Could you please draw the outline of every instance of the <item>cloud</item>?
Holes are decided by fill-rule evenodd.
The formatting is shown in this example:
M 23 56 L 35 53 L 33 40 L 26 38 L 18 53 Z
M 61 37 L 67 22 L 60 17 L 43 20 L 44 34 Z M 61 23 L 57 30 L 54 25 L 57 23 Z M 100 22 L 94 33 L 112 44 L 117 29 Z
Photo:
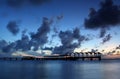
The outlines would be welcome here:
M 111 55 L 117 52 L 115 51 L 117 50 L 113 50 L 109 52 L 108 51 L 107 55 Z
M 53 32 L 57 35 L 59 32 L 59 27 L 58 23 L 62 20 L 64 16 L 62 15 L 58 15 L 60 16 L 56 16 L 56 22 L 53 28 Z
M 99 51 L 97 50 L 99 49 L 91 49 L 91 52 L 95 52 L 94 53 Z
M 24 2 L 24 0 L 8 0 L 6 1 L 8 6 L 12 7 L 17 8 L 22 6 Z
M 2 51 L 5 53 L 11 53 L 17 51 L 13 48 L 15 48 L 16 44 L 13 42 L 11 43 L 6 46 L 2 48 Z
M 45 47 L 41 49 L 44 50 L 51 50 L 52 52 L 53 48 L 54 47 Z
M 79 47 L 83 41 L 87 41 L 89 39 L 84 36 L 80 34 L 80 29 L 76 27 L 76 28 L 72 30 L 62 31 L 58 32 L 58 34 L 57 34 L 59 37 L 62 45 L 54 48 L 49 48 L 51 47 L 47 48 L 48 47 L 43 48 L 43 47 L 47 42 L 48 44 L 48 34 L 51 30 L 51 26 L 53 23 L 53 19 L 49 19 L 45 17 L 44 16 L 42 23 L 39 28 L 38 28 L 36 32 L 31 32 L 30 34 L 30 38 L 27 34 L 26 36 L 26 31 L 28 30 L 23 30 L 22 32 L 21 39 L 15 41 L 11 43 L 8 43 L 8 45 L 2 47 L 2 51 L 7 53 L 9 52 L 13 52 L 21 50 L 22 51 L 34 50 L 35 51 L 40 49 L 41 47 L 41 50 L 48 49 L 53 51 L 53 53 L 64 54 L 73 52 L 75 48 Z M 11 33 L 12 32 L 15 36 L 17 34 L 16 30 L 17 28 L 17 32 L 19 30 L 18 26 L 16 22 L 17 21 L 10 21 L 7 26 L 7 27 Z
M 73 52 L 75 48 L 79 47 L 81 45 L 81 41 L 82 43 L 85 39 L 85 37 L 81 35 L 80 34 L 80 30 L 77 28 L 76 28 L 72 31 L 68 30 L 63 32 L 64 31 L 60 31 L 59 33 L 59 37 L 61 41 L 61 43 L 62 45 L 54 48 L 53 53 L 58 54 L 65 54 Z
M 106 29 L 104 28 L 103 27 L 100 31 L 100 36 L 98 37 L 103 38 L 104 37 L 106 33 Z
M 103 44 L 110 40 L 112 37 L 109 33 L 108 35 L 107 35 L 103 38 L 102 43 Z
M 9 31 L 14 35 L 16 35 L 19 31 L 20 30 L 18 25 L 16 21 L 11 21 L 6 25 L 8 26 L 6 26 Z
M 5 41 L 4 40 L 0 42 L 0 44 L 3 44 L 2 48 L 0 45 L 0 48 L 3 52 L 8 53 L 12 53 L 18 50 L 25 51 L 30 50 L 31 46 L 30 47 L 29 41 L 30 41 L 28 36 L 24 34 L 22 34 L 22 36 L 20 40 L 16 40 L 15 42 L 8 43 Z
M 60 15 L 56 17 L 58 21 L 59 20 L 63 19 L 64 16 L 62 15 Z
M 106 0 L 103 2 L 101 2 L 100 7 L 98 10 L 96 10 L 93 8 L 90 9 L 89 17 L 85 19 L 84 23 L 85 27 L 86 28 L 90 29 L 105 28 L 113 27 L 114 26 L 120 24 L 120 9 L 118 5 L 113 4 L 113 1 L 111 0 Z
M 31 42 L 30 40 L 31 46 L 32 44 L 34 46 L 34 50 L 38 50 L 38 48 L 42 46 L 46 43 L 48 42 L 48 36 L 47 35 L 50 31 L 50 25 L 52 24 L 52 20 L 47 19 L 49 18 L 44 17 L 43 19 L 43 23 L 42 23 L 41 27 L 39 27 L 36 33 L 31 33 Z
M 22 32 L 23 36 L 27 31 L 27 29 L 24 29 Z
M 50 2 L 52 0 L 29 0 L 29 2 L 33 5 L 41 5 L 41 4 Z
M 53 31 L 56 35 L 57 34 L 59 33 L 58 29 L 55 27 L 54 26 Z
M 4 40 L 0 40 L 0 50 L 4 47 L 8 45 L 8 43 Z
M 8 52 L 14 52 L 19 50 L 24 51 L 32 50 L 31 49 L 32 47 L 34 51 L 38 50 L 39 48 L 44 46 L 44 43 L 45 45 L 48 41 L 48 36 L 47 35 L 50 31 L 50 27 L 52 23 L 52 22 L 51 18 L 50 21 L 48 18 L 44 17 L 43 20 L 42 25 L 38 28 L 37 32 L 34 33 L 34 32 L 30 34 L 30 39 L 29 36 L 25 34 L 27 30 L 23 30 L 22 32 L 21 39 L 15 41 L 11 43 L 7 43 L 5 40 L 1 40 L 0 43 L 1 44 L 3 45 L 0 45 L 0 48 L 2 51 L 7 53 Z M 17 34 L 16 29 L 18 29 L 18 27 L 15 21 L 11 21 L 13 22 L 9 22 L 9 25 L 8 23 L 7 27 L 14 35 Z
M 33 6 L 41 5 L 45 3 L 51 2 L 53 0 L 6 0 L 6 4 L 11 7 L 14 8 L 20 8 L 26 5 Z
M 26 51 L 31 49 L 31 47 L 29 43 L 30 40 L 28 36 L 24 34 L 22 34 L 22 36 L 20 40 L 15 41 L 16 46 L 15 47 L 14 49 L 19 50 Z

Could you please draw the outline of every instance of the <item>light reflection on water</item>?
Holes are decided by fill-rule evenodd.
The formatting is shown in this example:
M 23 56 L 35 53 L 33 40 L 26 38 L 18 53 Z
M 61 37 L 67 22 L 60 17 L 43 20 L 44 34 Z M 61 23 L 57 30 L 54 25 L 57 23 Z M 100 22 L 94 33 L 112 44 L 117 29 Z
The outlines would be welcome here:
M 86 62 L 82 61 L 0 61 L 0 79 L 120 79 L 120 61 L 118 60 L 104 60 L 102 61 L 84 61 Z

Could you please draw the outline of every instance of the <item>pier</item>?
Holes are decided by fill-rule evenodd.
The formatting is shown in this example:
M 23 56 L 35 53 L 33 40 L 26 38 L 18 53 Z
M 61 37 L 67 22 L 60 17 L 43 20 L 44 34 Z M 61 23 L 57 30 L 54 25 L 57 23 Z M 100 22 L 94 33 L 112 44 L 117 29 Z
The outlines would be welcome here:
M 82 60 L 83 61 L 88 60 L 92 61 L 93 60 L 99 60 L 100 62 L 101 58 L 101 53 L 97 52 L 99 53 L 85 52 L 87 53 L 78 52 L 74 52 L 76 53 L 69 53 L 65 55 L 56 55 L 42 56 L 36 56 L 38 57 L 30 56 L 16 57 L 1 57 L 0 60 Z
M 85 52 L 87 53 L 79 52 L 74 52 L 76 53 L 71 53 L 67 55 L 73 57 L 80 59 L 84 61 L 85 60 L 92 60 L 90 61 L 95 60 L 101 60 L 101 55 L 103 55 L 99 52 L 95 53 L 96 52 L 92 53 L 94 52 Z

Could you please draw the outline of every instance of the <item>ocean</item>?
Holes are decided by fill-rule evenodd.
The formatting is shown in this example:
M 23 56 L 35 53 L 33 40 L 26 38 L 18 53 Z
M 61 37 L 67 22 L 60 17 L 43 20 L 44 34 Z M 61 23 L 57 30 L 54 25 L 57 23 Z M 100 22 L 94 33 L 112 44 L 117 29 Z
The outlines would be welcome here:
M 18 60 L 17 61 L 11 60 L 13 61 L 7 60 L 0 60 L 0 79 L 120 79 L 120 60 L 111 60 L 93 61 L 68 61 L 56 60 L 52 61 L 48 60 L 43 61 L 37 60 L 22 60 L 24 61 Z

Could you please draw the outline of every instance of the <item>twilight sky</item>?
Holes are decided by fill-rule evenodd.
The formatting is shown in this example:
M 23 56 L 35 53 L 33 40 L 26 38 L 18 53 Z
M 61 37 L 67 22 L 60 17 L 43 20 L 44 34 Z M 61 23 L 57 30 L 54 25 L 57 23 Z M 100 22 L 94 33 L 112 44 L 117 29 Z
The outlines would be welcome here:
M 13 50 L 10 48 L 12 44 L 10 43 L 14 43 L 15 44 L 11 47 L 13 48 L 20 49 L 26 45 L 21 45 L 21 47 L 17 46 L 18 42 L 18 39 L 20 43 L 28 42 L 29 41 L 31 47 L 29 47 L 30 49 L 35 48 L 34 50 L 38 50 L 40 46 L 41 48 L 47 47 L 53 47 L 55 51 L 62 50 L 64 50 L 59 52 L 61 52 L 65 51 L 66 52 L 73 51 L 75 48 L 75 51 L 89 51 L 92 49 L 97 49 L 100 51 L 104 50 L 108 52 L 116 49 L 116 47 L 120 48 L 120 36 L 119 32 L 120 26 L 120 0 L 113 0 L 112 4 L 111 0 L 0 0 L 0 40 L 4 40 L 8 43 L 3 48 L 1 45 L 1 49 L 4 48 L 4 50 Z M 23 37 L 25 36 L 26 41 L 23 42 L 22 37 L 21 39 L 22 35 Z M 101 1 L 102 1 L 101 6 L 100 3 Z

